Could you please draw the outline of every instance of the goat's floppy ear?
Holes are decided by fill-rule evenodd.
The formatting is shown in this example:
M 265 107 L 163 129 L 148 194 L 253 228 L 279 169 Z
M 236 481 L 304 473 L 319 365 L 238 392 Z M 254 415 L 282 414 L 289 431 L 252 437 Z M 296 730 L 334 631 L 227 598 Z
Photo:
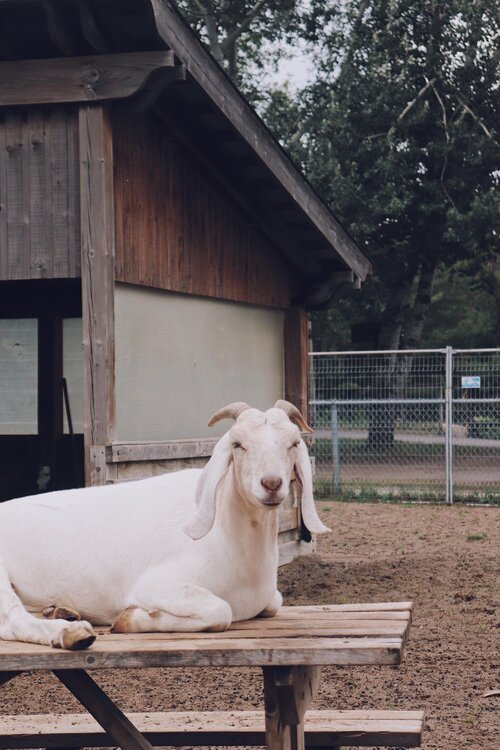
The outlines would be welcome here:
M 304 432 L 311 433 L 314 431 L 306 422 L 298 408 L 290 402 L 282 399 L 280 399 L 275 402 L 274 408 L 280 408 L 286 413 L 290 420 L 294 423 Z
M 301 440 L 297 448 L 297 457 L 295 469 L 302 486 L 302 517 L 305 525 L 310 532 L 314 534 L 320 534 L 332 531 L 322 523 L 316 511 L 313 495 L 312 470 L 309 455 L 305 443 Z
M 195 516 L 184 528 L 184 532 L 194 540 L 200 539 L 208 533 L 212 527 L 215 519 L 216 507 L 216 493 L 220 482 L 224 477 L 228 469 L 232 456 L 230 435 L 229 431 L 219 440 L 214 449 L 212 456 L 203 471 L 198 482 L 196 493 L 197 510 Z

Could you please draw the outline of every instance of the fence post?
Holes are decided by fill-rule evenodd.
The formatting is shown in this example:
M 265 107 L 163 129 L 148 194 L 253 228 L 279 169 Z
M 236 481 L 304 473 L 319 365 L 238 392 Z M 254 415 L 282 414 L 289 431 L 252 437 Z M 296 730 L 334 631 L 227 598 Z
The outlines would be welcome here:
M 453 404 L 452 397 L 453 393 L 452 389 L 453 383 L 453 352 L 452 347 L 448 346 L 446 348 L 445 383 L 445 471 L 446 501 L 449 505 L 453 503 Z
M 331 421 L 332 443 L 332 454 L 333 476 L 333 481 L 334 493 L 338 493 L 340 486 L 340 469 L 339 446 L 338 415 L 337 404 L 333 402 L 331 405 Z

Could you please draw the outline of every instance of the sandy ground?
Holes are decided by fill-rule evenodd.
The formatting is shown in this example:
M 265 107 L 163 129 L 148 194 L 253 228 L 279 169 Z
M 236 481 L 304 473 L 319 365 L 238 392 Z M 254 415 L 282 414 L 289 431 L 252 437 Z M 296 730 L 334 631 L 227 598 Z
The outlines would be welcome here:
M 318 503 L 322 517 L 335 531 L 319 542 L 317 555 L 299 560 L 280 571 L 280 587 L 287 604 L 414 600 L 415 615 L 404 662 L 400 667 L 345 667 L 324 669 L 322 685 L 315 703 L 316 707 L 351 708 L 425 709 L 427 717 L 423 746 L 424 750 L 498 750 L 500 746 L 500 697 L 483 697 L 484 692 L 499 687 L 500 646 L 499 600 L 500 508 L 484 508 L 333 503 L 325 501 Z M 259 670 L 178 670 L 166 675 L 157 670 L 108 671 L 98 673 L 95 677 L 125 710 L 159 710 L 189 708 L 250 708 L 261 705 L 262 690 Z M 50 674 L 20 676 L 0 689 L 0 713 L 44 712 L 53 709 L 55 700 L 61 712 L 79 710 L 78 704 Z

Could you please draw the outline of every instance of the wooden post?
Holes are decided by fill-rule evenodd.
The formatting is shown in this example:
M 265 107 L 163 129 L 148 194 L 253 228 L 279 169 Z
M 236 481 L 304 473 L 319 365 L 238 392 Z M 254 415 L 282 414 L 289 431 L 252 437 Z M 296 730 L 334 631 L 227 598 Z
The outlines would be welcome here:
M 286 311 L 285 319 L 284 342 L 285 374 L 285 398 L 298 407 L 307 422 L 309 409 L 309 396 L 308 392 L 309 376 L 309 351 L 308 328 L 308 315 L 304 307 L 292 307 Z
M 53 674 L 70 690 L 107 733 L 112 740 L 123 750 L 153 750 L 153 747 L 122 712 L 84 670 L 53 670 Z
M 113 175 L 112 131 L 109 108 L 105 105 L 83 105 L 79 111 L 80 194 L 81 208 L 83 352 L 84 356 L 84 430 L 85 452 L 85 483 L 94 485 L 106 483 L 106 467 L 103 447 L 114 439 L 115 427 L 114 364 L 114 263 L 115 251 L 114 228 Z
M 39 451 L 39 480 L 43 478 L 44 468 L 48 467 L 46 478 L 51 480 L 46 489 L 57 488 L 56 467 L 56 458 L 57 444 L 63 431 L 62 390 L 62 319 L 46 313 L 38 318 L 38 421 Z
M 294 667 L 263 667 L 266 734 L 266 744 L 267 750 L 304 750 L 304 717 L 306 711 L 316 694 L 320 679 L 320 667 L 306 666 Z

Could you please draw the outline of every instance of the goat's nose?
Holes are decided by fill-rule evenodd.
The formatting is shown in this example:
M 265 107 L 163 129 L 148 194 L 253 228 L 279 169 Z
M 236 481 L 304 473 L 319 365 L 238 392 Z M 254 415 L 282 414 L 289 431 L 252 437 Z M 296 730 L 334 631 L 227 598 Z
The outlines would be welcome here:
M 275 492 L 280 488 L 282 484 L 282 480 L 279 476 L 275 475 L 266 475 L 261 480 L 261 484 L 267 491 L 271 492 Z

